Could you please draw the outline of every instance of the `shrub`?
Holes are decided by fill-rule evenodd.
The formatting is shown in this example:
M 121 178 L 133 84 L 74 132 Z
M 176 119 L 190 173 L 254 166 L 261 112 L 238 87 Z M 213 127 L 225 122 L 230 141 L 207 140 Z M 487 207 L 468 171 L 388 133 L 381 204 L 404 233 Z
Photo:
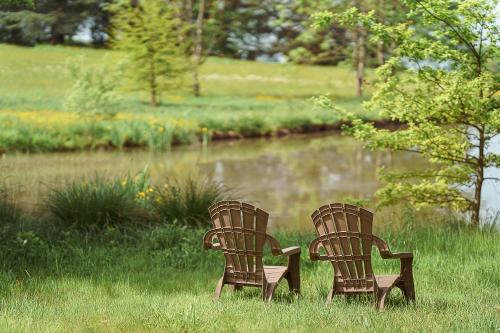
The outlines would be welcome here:
M 137 193 L 143 193 L 144 180 L 136 180 L 129 177 L 122 181 L 118 179 L 107 181 L 97 178 L 72 183 L 61 189 L 51 189 L 47 198 L 46 206 L 50 213 L 60 225 L 86 231 L 103 231 L 109 228 L 116 228 L 122 230 L 131 227 L 144 224 L 149 220 L 149 215 Z
M 119 73 L 115 70 L 105 67 L 101 65 L 92 67 L 84 64 L 82 58 L 80 61 L 74 64 L 70 64 L 71 73 L 75 81 L 68 94 L 65 101 L 65 109 L 69 111 L 77 112 L 86 117 L 92 122 L 104 118 L 112 118 L 116 115 L 119 98 L 116 91 L 119 80 Z
M 171 223 L 177 220 L 181 223 L 194 227 L 204 227 L 209 225 L 208 207 L 212 204 L 218 201 L 223 200 L 226 196 L 225 190 L 221 184 L 205 179 L 189 177 L 182 181 L 176 180 L 171 184 L 167 184 L 162 187 L 156 187 L 154 197 L 151 203 L 156 214 L 165 221 Z

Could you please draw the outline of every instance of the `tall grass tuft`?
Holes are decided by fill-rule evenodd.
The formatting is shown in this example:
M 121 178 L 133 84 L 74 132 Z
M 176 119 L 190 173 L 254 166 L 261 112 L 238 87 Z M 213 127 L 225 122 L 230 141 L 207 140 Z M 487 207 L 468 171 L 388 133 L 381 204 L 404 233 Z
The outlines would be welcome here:
M 116 179 L 112 181 L 107 181 L 97 177 L 93 179 L 71 183 L 64 187 L 51 189 L 46 200 L 46 207 L 56 222 L 63 227 L 72 228 L 84 231 L 102 231 L 109 228 L 113 228 L 123 230 L 128 228 L 145 224 L 149 218 L 148 212 L 141 200 L 137 196 L 138 184 L 130 178 L 123 180 Z
M 191 227 L 205 227 L 209 225 L 208 207 L 212 204 L 226 198 L 226 191 L 222 185 L 207 179 L 198 178 L 190 176 L 181 181 L 176 179 L 172 184 L 167 184 L 161 187 L 156 187 L 154 198 L 151 203 L 155 212 L 160 218 L 169 223 L 176 221 Z
M 20 217 L 20 210 L 16 205 L 14 200 L 8 189 L 4 185 L 0 184 L 0 224 L 3 228 L 6 225 L 10 225 L 15 224 L 19 221 Z

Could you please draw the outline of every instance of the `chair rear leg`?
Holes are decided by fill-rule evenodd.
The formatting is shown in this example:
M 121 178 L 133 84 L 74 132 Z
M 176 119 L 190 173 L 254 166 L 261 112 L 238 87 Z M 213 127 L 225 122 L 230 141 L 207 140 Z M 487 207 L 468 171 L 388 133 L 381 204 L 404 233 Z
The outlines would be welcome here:
M 213 300 L 215 301 L 219 299 L 220 297 L 221 292 L 224 285 L 224 277 L 222 277 L 218 282 L 216 287 L 214 296 Z

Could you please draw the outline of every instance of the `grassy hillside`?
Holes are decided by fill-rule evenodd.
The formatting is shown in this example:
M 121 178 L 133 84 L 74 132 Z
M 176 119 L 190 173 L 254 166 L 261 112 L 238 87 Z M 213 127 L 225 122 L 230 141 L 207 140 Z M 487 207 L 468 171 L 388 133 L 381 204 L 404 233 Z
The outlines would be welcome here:
M 163 92 L 161 107 L 148 106 L 146 94 L 122 90 L 123 101 L 119 105 L 120 112 L 115 121 L 103 123 L 92 129 L 87 128 L 78 115 L 64 112 L 64 98 L 72 84 L 68 65 L 82 57 L 90 66 L 103 61 L 110 64 L 117 63 L 123 57 L 120 53 L 111 51 L 65 47 L 40 46 L 35 48 L 26 48 L 4 45 L 0 45 L 0 119 L 5 133 L 0 136 L 0 150 L 55 150 L 82 149 L 103 146 L 111 147 L 132 146 L 160 146 L 197 140 L 202 136 L 203 128 L 211 137 L 240 136 L 270 135 L 281 129 L 286 129 L 299 132 L 337 123 L 338 119 L 331 112 L 314 110 L 310 97 L 328 93 L 344 107 L 361 112 L 360 100 L 354 96 L 354 77 L 350 68 L 270 64 L 215 58 L 209 58 L 201 68 L 202 98 L 197 98 L 190 96 L 188 76 L 185 89 Z M 157 131 L 169 137 L 152 137 L 152 131 Z M 376 115 L 364 114 L 367 119 Z
M 262 107 L 273 108 L 287 106 L 283 109 L 290 108 L 289 102 L 298 102 L 313 96 L 329 93 L 343 103 L 354 106 L 358 101 L 354 96 L 354 75 L 350 68 L 287 65 L 283 64 L 270 64 L 218 58 L 209 58 L 203 65 L 201 69 L 202 92 L 204 96 L 200 99 L 190 97 L 187 88 L 182 91 L 172 91 L 163 93 L 165 107 L 171 107 L 174 111 L 191 106 L 211 110 L 224 106 L 234 106 L 237 110 L 245 107 L 251 110 Z M 1 80 L 0 95 L 0 109 L 42 109 L 61 110 L 63 97 L 72 82 L 68 69 L 68 63 L 83 57 L 90 65 L 101 62 L 115 63 L 121 59 L 121 54 L 113 51 L 66 47 L 39 46 L 34 48 L 27 48 L 5 45 L 0 45 L 0 66 Z M 146 110 L 151 111 L 150 107 L 142 105 L 147 98 L 137 93 L 125 93 L 130 103 L 125 103 L 124 110 L 131 111 Z

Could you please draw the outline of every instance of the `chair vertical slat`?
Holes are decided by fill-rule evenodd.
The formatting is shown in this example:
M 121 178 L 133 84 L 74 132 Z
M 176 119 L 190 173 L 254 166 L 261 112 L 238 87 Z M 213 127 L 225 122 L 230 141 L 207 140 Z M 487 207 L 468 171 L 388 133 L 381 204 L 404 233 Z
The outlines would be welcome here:
M 233 228 L 238 231 L 233 233 L 235 237 L 236 248 L 241 249 L 246 253 L 245 234 L 243 224 L 241 218 L 240 209 L 235 209 L 234 207 L 230 209 L 230 220 L 231 218 Z M 246 256 L 245 254 L 239 254 L 238 257 L 241 270 L 243 273 L 247 273 L 249 270 L 247 263 Z
M 232 264 L 233 272 L 237 275 L 241 270 L 238 257 L 233 251 L 237 249 L 234 234 L 234 230 L 231 223 L 228 204 L 226 202 L 226 206 L 221 212 L 222 222 L 224 229 L 224 233 L 226 237 L 226 241 L 228 249 L 232 252 L 230 255 Z
M 341 246 L 342 254 L 345 260 L 342 260 L 343 264 L 346 268 L 346 273 L 343 277 L 347 285 L 352 286 L 352 280 L 356 278 L 355 273 L 355 269 L 352 260 L 346 258 L 352 255 L 350 245 L 347 236 L 343 235 L 347 231 L 347 224 L 343 207 L 339 209 L 335 209 L 332 214 L 333 214 L 336 228 L 336 234 L 334 235 L 338 240 Z
M 348 222 L 350 213 L 348 211 L 349 206 L 344 204 L 342 206 L 342 223 L 345 227 L 345 231 L 347 232 L 345 237 L 342 237 L 343 243 L 346 250 L 344 253 L 348 253 L 351 257 L 351 259 L 347 259 L 346 262 L 349 269 L 350 276 L 352 280 L 350 282 L 353 288 L 359 288 L 360 283 L 357 272 L 357 268 L 355 265 L 356 260 L 352 256 L 355 254 L 353 249 L 351 240 L 354 238 L 350 232 L 349 224 Z
M 371 256 L 372 246 L 372 242 L 371 238 L 373 233 L 373 213 L 363 209 L 361 209 L 359 215 L 361 234 L 363 236 L 362 241 L 362 246 L 363 254 L 367 256 Z M 373 287 L 374 281 L 374 275 L 371 262 L 371 257 L 369 258 L 367 257 L 364 261 L 364 266 L 365 276 L 367 280 L 367 287 Z
M 241 216 L 243 221 L 243 225 L 246 230 L 255 230 L 254 221 L 254 216 L 248 212 L 241 210 Z M 244 233 L 245 243 L 245 247 L 247 251 L 251 251 L 252 254 L 255 249 L 255 236 L 250 233 Z M 248 272 L 255 273 L 255 256 L 247 253 L 246 257 Z M 253 274 L 253 278 L 255 281 L 255 277 Z
M 359 216 L 357 208 L 355 214 L 351 212 L 346 214 L 347 223 L 349 231 L 358 234 L 360 233 L 359 222 Z M 351 245 L 352 253 L 357 256 L 364 254 L 361 247 L 361 240 L 359 236 L 350 236 L 349 239 Z M 354 262 L 356 270 L 357 279 L 363 279 L 365 278 L 363 266 L 363 261 L 359 260 L 355 260 Z
M 257 232 L 255 239 L 255 248 L 258 249 L 263 250 L 266 238 L 265 239 L 265 234 L 267 227 L 267 223 L 268 217 L 267 213 L 264 212 L 257 208 L 255 216 L 255 224 L 256 224 L 255 228 Z M 256 273 L 263 272 L 263 266 L 262 255 L 256 258 Z

